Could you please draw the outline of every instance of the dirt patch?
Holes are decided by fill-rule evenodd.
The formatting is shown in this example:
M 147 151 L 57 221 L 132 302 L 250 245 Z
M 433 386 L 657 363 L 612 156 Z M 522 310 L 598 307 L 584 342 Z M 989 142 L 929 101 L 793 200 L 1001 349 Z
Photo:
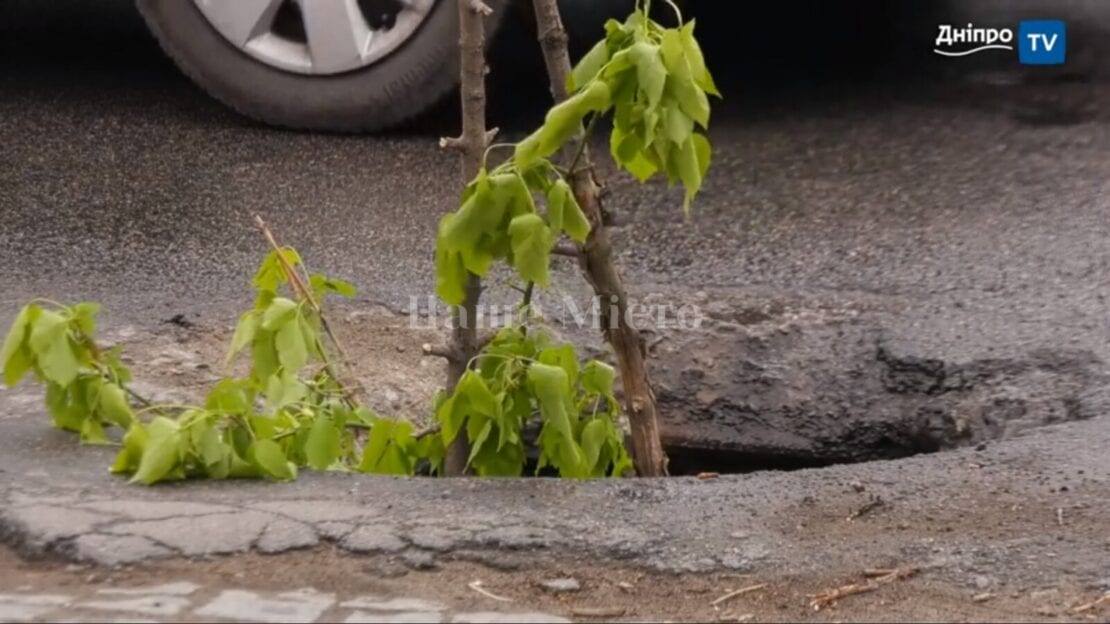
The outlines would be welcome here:
M 421 348 L 424 343 L 441 341 L 443 337 L 434 330 L 409 327 L 409 318 L 379 307 L 364 310 L 332 312 L 333 324 L 348 353 L 349 367 L 345 374 L 358 380 L 366 390 L 365 400 L 368 406 L 380 415 L 425 424 L 431 415 L 432 397 L 442 385 L 444 368 L 441 360 L 422 356 Z M 158 332 L 129 328 L 104 331 L 105 342 L 122 344 L 124 351 L 124 360 L 133 370 L 136 390 L 160 403 L 201 402 L 205 394 L 224 374 L 246 375 L 249 355 L 244 353 L 225 371 L 224 365 L 234 326 L 212 327 L 190 323 L 184 324 L 167 321 Z
M 904 579 L 878 585 L 874 591 L 848 596 L 817 612 L 812 605 L 813 596 L 867 581 L 867 570 L 841 570 L 802 576 L 723 574 L 662 574 L 596 562 L 533 559 L 518 569 L 506 570 L 466 561 L 447 562 L 433 570 L 410 571 L 398 561 L 382 557 L 358 557 L 328 547 L 311 551 L 273 556 L 246 555 L 207 561 L 170 560 L 137 567 L 108 570 L 20 560 L 8 551 L 0 551 L 0 585 L 13 589 L 77 594 L 98 589 L 139 587 L 187 580 L 202 586 L 202 594 L 228 588 L 275 592 L 310 587 L 340 594 L 416 597 L 445 603 L 453 610 L 542 611 L 581 621 L 634 621 L 643 619 L 677 621 L 883 621 L 914 620 L 1003 621 L 1084 620 L 1101 615 L 1098 610 L 1076 615 L 1074 608 L 1098 597 L 1088 589 L 1071 586 L 1044 588 L 995 587 L 988 591 L 954 586 L 923 571 Z M 545 581 L 568 578 L 578 581 L 579 590 L 557 594 L 544 587 Z M 496 601 L 469 587 L 477 579 L 487 591 L 512 602 Z

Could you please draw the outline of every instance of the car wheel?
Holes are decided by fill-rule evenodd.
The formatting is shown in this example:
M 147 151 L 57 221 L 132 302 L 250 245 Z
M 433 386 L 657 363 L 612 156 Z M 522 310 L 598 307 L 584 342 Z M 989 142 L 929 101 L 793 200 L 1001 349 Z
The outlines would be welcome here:
M 372 131 L 390 127 L 412 117 L 438 101 L 457 84 L 457 7 L 453 0 L 137 0 L 142 16 L 168 55 L 202 88 L 240 113 L 266 123 L 300 129 L 332 131 Z M 502 16 L 504 1 L 486 2 L 496 9 L 489 23 L 491 36 Z

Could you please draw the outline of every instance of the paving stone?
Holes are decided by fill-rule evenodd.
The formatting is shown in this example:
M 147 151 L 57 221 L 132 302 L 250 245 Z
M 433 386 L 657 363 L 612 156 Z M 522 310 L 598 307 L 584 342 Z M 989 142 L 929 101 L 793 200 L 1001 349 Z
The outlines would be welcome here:
M 203 503 L 178 501 L 122 500 L 106 500 L 80 504 L 79 508 L 117 515 L 134 520 L 152 520 L 223 513 L 233 513 L 238 510 L 233 507 Z
M 5 593 L 0 595 L 0 622 L 29 622 L 41 617 L 54 609 L 67 605 L 71 601 L 70 597 L 62 595 Z
M 319 595 L 287 593 L 275 598 L 264 598 L 253 592 L 237 590 L 225 590 L 211 602 L 196 610 L 195 614 L 204 618 L 223 619 L 271 624 L 277 624 L 315 621 L 333 604 L 334 598 L 329 595 Z
M 190 600 L 182 596 L 143 596 L 134 598 L 119 600 L 92 600 L 79 603 L 78 607 L 106 611 L 112 611 L 130 613 L 136 613 L 151 616 L 175 616 L 190 605 Z
M 104 566 L 116 566 L 172 556 L 174 552 L 144 537 L 129 535 L 84 534 L 76 538 L 73 543 L 73 554 L 76 559 L 83 561 L 91 561 Z
M 0 622 L 30 622 L 40 617 L 55 608 L 51 606 L 32 605 L 16 603 L 9 603 L 0 601 Z
M 342 540 L 341 545 L 344 549 L 358 553 L 393 553 L 398 552 L 406 548 L 406 544 L 398 537 L 393 528 L 381 525 L 363 525 L 356 529 Z
M 571 620 L 550 614 L 536 612 L 514 613 L 483 612 L 456 614 L 451 621 L 455 624 L 568 624 Z
M 443 620 L 442 614 L 437 612 L 402 612 L 388 613 L 356 611 L 344 620 L 347 624 L 440 624 Z
M 96 593 L 102 595 L 140 596 L 147 595 L 176 596 L 185 596 L 193 594 L 200 586 L 190 582 L 184 581 L 158 585 L 130 588 L 110 588 L 98 589 Z
M 47 505 L 32 505 L 13 509 L 3 512 L 3 524 L 16 524 L 18 533 L 25 535 L 27 540 L 31 545 L 41 547 L 60 539 L 72 537 L 93 531 L 97 525 L 112 520 L 111 516 L 66 507 Z
M 33 606 L 63 606 L 68 604 L 73 600 L 69 596 L 53 594 L 39 594 L 5 593 L 0 595 L 0 603 L 11 604 L 23 604 Z
M 370 596 L 364 596 L 340 603 L 343 608 L 362 609 L 380 611 L 442 611 L 447 609 L 445 604 L 429 600 L 414 598 L 402 598 L 386 599 Z
M 105 530 L 112 533 L 124 535 L 140 535 L 175 549 L 187 556 L 200 556 L 247 551 L 256 540 L 263 527 L 270 523 L 275 517 L 259 512 L 243 512 L 234 514 L 218 514 L 193 517 L 133 522 L 114 525 Z
M 279 518 L 270 523 L 263 532 L 255 545 L 256 549 L 260 552 L 268 554 L 278 553 L 301 548 L 306 548 L 314 546 L 319 542 L 319 538 L 314 530 L 309 526 L 300 522 Z

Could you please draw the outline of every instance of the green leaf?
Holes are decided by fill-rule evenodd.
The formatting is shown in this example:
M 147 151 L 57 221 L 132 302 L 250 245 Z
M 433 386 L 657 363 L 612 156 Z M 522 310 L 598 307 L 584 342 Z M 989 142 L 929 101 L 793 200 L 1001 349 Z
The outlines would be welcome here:
M 205 404 L 206 409 L 229 414 L 243 414 L 249 412 L 253 401 L 254 392 L 250 383 L 242 380 L 223 379 L 216 384 L 206 397 Z
M 359 468 L 363 472 L 372 473 L 380 462 L 392 438 L 394 422 L 388 419 L 380 419 L 371 429 Z
M 263 291 L 276 292 L 280 285 L 288 281 L 277 251 L 271 251 L 262 262 L 252 282 L 256 289 Z M 280 252 L 290 266 L 295 268 L 302 263 L 301 257 L 295 249 L 286 246 Z
M 92 336 L 96 331 L 96 317 L 102 307 L 98 304 L 93 302 L 84 302 L 76 305 L 72 308 L 74 321 L 76 321 L 79 330 L 86 336 Z
M 124 390 L 118 385 L 111 383 L 104 383 L 100 389 L 98 405 L 100 414 L 108 421 L 120 427 L 125 428 L 129 427 L 133 420 L 133 412 Z
M 280 445 L 272 440 L 260 439 L 251 444 L 248 450 L 248 460 L 261 470 L 263 474 L 277 480 L 291 480 L 296 478 L 296 468 L 286 460 L 286 456 Z
M 55 427 L 70 431 L 79 431 L 85 416 L 84 412 L 75 414 L 70 405 L 70 388 L 61 386 L 47 380 L 46 384 L 45 403 L 52 418 Z
M 595 394 L 604 397 L 612 397 L 615 377 L 615 369 L 607 364 L 596 360 L 591 360 L 584 367 L 581 374 L 581 381 L 583 389 L 588 393 Z
M 450 446 L 457 437 L 465 422 L 466 415 L 463 406 L 463 400 L 456 401 L 456 396 L 458 391 L 456 386 L 456 394 L 444 400 L 436 409 L 436 414 L 437 420 L 441 425 L 441 436 L 444 446 Z M 456 410 L 456 403 L 459 403 L 459 408 Z
M 289 299 L 281 297 L 277 297 L 271 302 L 269 307 L 264 311 L 261 328 L 268 331 L 276 331 L 294 318 L 299 306 L 297 303 Z
M 545 349 L 538 355 L 537 360 L 541 363 L 561 367 L 566 374 L 567 383 L 566 390 L 568 394 L 572 391 L 578 379 L 579 371 L 579 363 L 575 347 L 569 343 L 562 344 Z
M 357 289 L 351 284 L 345 281 L 328 277 L 318 274 L 314 274 L 310 276 L 310 286 L 318 298 L 329 293 L 333 293 L 346 298 L 354 298 L 357 294 Z
M 499 421 L 501 414 L 501 405 L 481 376 L 473 370 L 468 370 L 460 379 L 456 386 L 454 394 L 440 405 L 437 411 L 437 418 L 441 425 L 441 435 L 445 446 L 449 446 L 455 439 L 467 421 L 467 417 L 476 414 Z
M 643 155 L 644 143 L 642 137 L 634 133 L 627 133 L 618 126 L 614 126 L 611 136 L 610 146 L 612 155 L 615 161 L 622 167 L 643 183 L 658 172 L 658 167 Z
M 529 367 L 527 376 L 541 409 L 545 421 L 554 425 L 555 429 L 567 439 L 573 440 L 573 432 L 568 415 L 569 383 L 566 371 L 562 367 L 539 363 L 535 363 Z
M 709 139 L 704 135 L 695 132 L 692 136 L 694 149 L 698 160 L 701 177 L 704 179 L 708 173 L 710 167 L 712 156 L 712 148 Z
M 609 424 L 601 418 L 593 419 L 583 427 L 582 436 L 582 447 L 586 464 L 590 467 L 592 471 L 596 470 L 602 450 L 608 441 L 610 430 Z
M 435 261 L 436 267 L 436 292 L 442 300 L 451 305 L 460 305 L 464 302 L 466 295 L 466 285 L 469 278 L 468 273 L 463 263 L 461 254 L 446 243 L 446 232 L 454 218 L 453 213 L 445 216 L 440 220 L 437 240 Z
M 33 367 L 34 357 L 29 345 L 29 336 L 31 328 L 41 312 L 41 308 L 35 304 L 28 304 L 22 308 L 13 323 L 0 349 L 0 365 L 3 369 L 3 377 L 5 385 L 12 387 L 16 385 L 29 370 Z
M 667 70 L 664 65 L 659 46 L 641 42 L 629 48 L 637 69 L 637 77 L 641 91 L 646 95 L 649 108 L 657 107 L 661 101 L 667 78 Z
M 567 88 L 569 93 L 576 92 L 597 76 L 610 59 L 608 42 L 603 40 L 594 46 L 577 64 L 568 78 Z
M 196 450 L 205 467 L 208 477 L 220 479 L 226 478 L 230 472 L 233 451 L 223 440 L 217 428 L 213 426 L 207 426 L 200 431 L 195 444 Z
M 277 332 L 275 339 L 275 346 L 280 361 L 286 373 L 290 375 L 295 375 L 306 365 L 308 358 L 308 352 L 301 326 L 299 322 L 286 322 Z
M 372 472 L 376 474 L 402 476 L 411 476 L 413 472 L 413 466 L 411 458 L 407 455 L 405 451 L 395 444 L 391 444 L 386 450 L 381 459 Z
M 441 474 L 446 453 L 446 449 L 443 444 L 441 436 L 427 435 L 418 440 L 414 446 L 414 455 L 419 458 L 425 459 L 429 462 L 432 474 Z
M 682 111 L 704 128 L 708 128 L 711 112 L 707 94 L 689 78 L 677 79 L 672 82 L 674 95 L 678 102 Z
M 29 348 L 25 344 L 18 349 L 6 361 L 3 366 L 3 379 L 5 384 L 9 387 L 14 387 L 22 379 L 25 374 L 33 368 L 33 356 Z
M 468 468 L 472 464 L 477 456 L 483 449 L 493 430 L 493 421 L 485 418 L 484 423 L 476 433 L 468 436 L 470 442 L 471 448 L 467 463 Z M 477 423 L 477 419 L 472 418 L 470 423 Z
M 264 384 L 278 369 L 280 365 L 277 352 L 274 345 L 274 333 L 260 329 L 251 345 L 253 366 L 252 371 L 252 378 Z
M 90 445 L 112 445 L 113 443 L 106 435 L 102 424 L 100 420 L 90 415 L 82 422 L 80 434 L 80 443 Z
M 274 411 L 302 400 L 307 394 L 307 387 L 292 373 L 287 372 L 281 375 L 273 375 L 267 380 L 266 389 L 267 406 Z
M 513 264 L 523 279 L 534 282 L 544 288 L 548 287 L 549 277 L 550 253 L 555 240 L 550 229 L 538 215 L 526 214 L 513 219 L 508 229 L 512 240 Z
M 692 202 L 701 188 L 702 182 L 702 168 L 698 154 L 698 148 L 694 145 L 694 140 L 691 136 L 683 145 L 681 151 L 674 154 L 677 160 L 677 174 L 686 189 L 684 207 L 684 211 L 688 216 Z
M 68 335 L 68 319 L 55 312 L 43 310 L 39 315 L 30 332 L 29 343 L 31 349 L 37 357 L 38 365 L 47 379 L 61 386 L 68 386 L 77 376 L 79 364 Z
M 572 138 L 581 131 L 583 118 L 591 112 L 603 112 L 611 106 L 609 85 L 601 81 L 590 82 L 589 87 L 552 108 L 546 116 L 544 125 L 532 135 L 517 145 L 514 157 L 518 170 L 526 170 L 541 158 L 549 157 L 560 149 Z
M 237 354 L 254 340 L 261 325 L 262 317 L 258 311 L 249 311 L 241 316 L 234 332 L 225 362 L 225 366 L 229 364 Z
M 395 423 L 391 442 L 377 468 L 378 473 L 402 476 L 411 476 L 414 471 L 414 466 L 412 454 L 415 449 L 416 443 L 412 436 L 413 427 L 411 423 L 400 421 Z
M 550 186 L 547 196 L 548 208 L 548 221 L 552 230 L 556 232 L 566 232 L 571 239 L 584 244 L 591 230 L 589 222 L 577 201 L 572 189 L 566 181 L 561 178 Z
M 592 228 L 586 216 L 573 193 L 568 196 L 564 217 L 564 230 L 568 237 L 583 245 L 587 240 Z
M 31 322 L 32 315 L 37 315 L 37 307 L 33 303 L 24 306 L 14 320 L 0 348 L 0 365 L 6 365 L 26 343 Z M 8 385 L 15 385 L 9 382 Z
M 323 415 L 318 415 L 313 423 L 305 445 L 305 453 L 308 464 L 313 468 L 321 471 L 326 470 L 338 459 L 340 452 L 340 433 L 331 419 Z
M 474 458 L 471 466 L 478 477 L 517 477 L 522 476 L 526 458 L 522 444 L 507 446 L 500 449 L 491 444 L 485 444 Z
M 692 118 L 683 112 L 680 107 L 672 105 L 664 109 L 664 125 L 666 137 L 673 143 L 681 145 L 687 141 L 694 131 L 694 122 Z
M 539 160 L 544 157 L 541 153 L 542 144 L 539 132 L 536 132 L 517 143 L 514 152 L 514 161 L 519 169 L 527 169 L 531 167 Z
M 143 447 L 141 461 L 131 481 L 150 485 L 165 479 L 174 469 L 180 461 L 181 435 L 180 429 L 177 423 L 164 417 L 156 417 L 146 428 L 147 439 Z
M 682 39 L 685 55 L 691 69 L 692 77 L 701 89 L 713 95 L 720 97 L 720 93 L 706 65 L 703 53 L 694 35 L 695 24 L 696 20 L 691 20 L 681 28 Z
M 111 473 L 133 473 L 140 464 L 148 439 L 146 428 L 142 423 L 135 421 L 122 439 L 123 446 L 110 469 Z

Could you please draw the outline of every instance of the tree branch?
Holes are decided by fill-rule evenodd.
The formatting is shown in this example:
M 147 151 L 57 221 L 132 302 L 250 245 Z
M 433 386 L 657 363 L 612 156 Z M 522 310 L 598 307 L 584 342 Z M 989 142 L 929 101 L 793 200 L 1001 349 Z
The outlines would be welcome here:
M 666 458 L 662 448 L 659 432 L 657 404 L 646 366 L 646 354 L 642 339 L 630 321 L 629 304 L 620 273 L 614 264 L 598 187 L 593 177 L 586 136 L 581 132 L 577 143 L 569 145 L 565 150 L 569 182 L 592 227 L 588 240 L 581 248 L 580 264 L 597 297 L 601 299 L 603 330 L 618 359 L 625 399 L 625 407 L 632 430 L 632 454 L 638 475 L 656 477 L 666 475 Z M 541 46 L 550 82 L 551 92 L 558 103 L 568 98 L 567 79 L 572 70 L 567 44 L 567 37 L 556 0 L 533 0 Z M 610 302 L 615 303 L 615 315 L 610 312 Z

